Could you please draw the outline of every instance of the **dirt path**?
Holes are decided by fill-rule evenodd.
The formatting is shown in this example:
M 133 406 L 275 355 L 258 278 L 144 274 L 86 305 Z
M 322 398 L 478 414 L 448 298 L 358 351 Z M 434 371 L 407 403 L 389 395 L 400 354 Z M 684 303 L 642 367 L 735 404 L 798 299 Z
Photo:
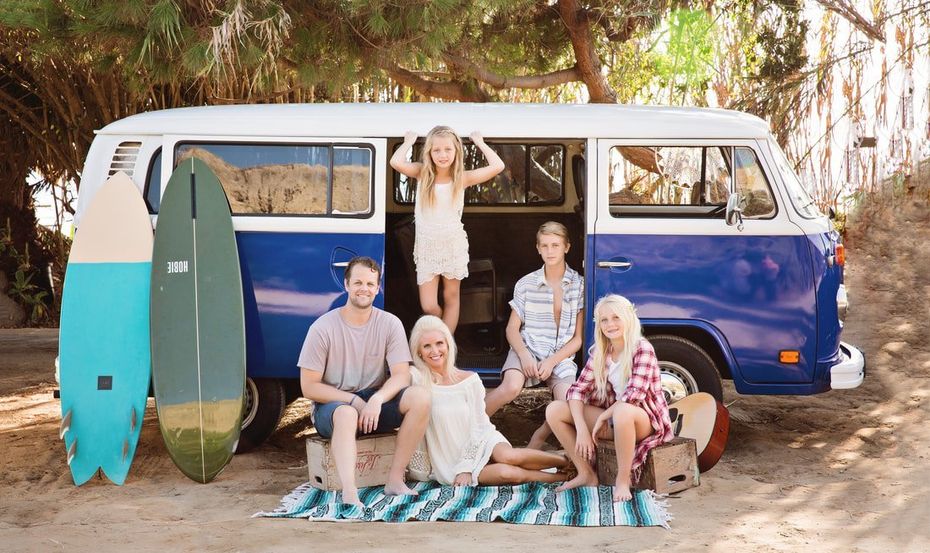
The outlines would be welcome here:
M 477 551 L 493 547 L 495 551 L 751 551 L 930 552 L 930 481 L 925 477 L 930 461 L 930 432 L 926 424 L 930 400 L 930 210 L 910 208 L 891 218 L 893 228 L 870 230 L 868 240 L 851 238 L 847 276 L 852 306 L 844 339 L 865 349 L 870 367 L 865 384 L 856 390 L 805 397 L 744 397 L 728 392 L 733 422 L 729 447 L 720 465 L 702 477 L 702 485 L 671 499 L 672 529 L 583 529 L 487 524 L 416 523 L 398 524 L 332 524 L 248 518 L 256 511 L 274 508 L 283 494 L 307 479 L 302 436 L 308 423 L 303 403 L 291 407 L 284 424 L 267 444 L 254 453 L 238 456 L 218 479 L 207 486 L 192 483 L 173 467 L 160 438 L 151 401 L 145 418 L 142 439 L 127 484 L 121 488 L 96 479 L 81 488 L 73 487 L 57 432 L 60 405 L 52 397 L 56 336 L 53 330 L 0 330 L 0 549 L 7 551 L 169 551 L 186 550 L 235 551 Z M 528 397 L 497 419 L 506 434 L 524 440 L 542 412 L 538 397 Z

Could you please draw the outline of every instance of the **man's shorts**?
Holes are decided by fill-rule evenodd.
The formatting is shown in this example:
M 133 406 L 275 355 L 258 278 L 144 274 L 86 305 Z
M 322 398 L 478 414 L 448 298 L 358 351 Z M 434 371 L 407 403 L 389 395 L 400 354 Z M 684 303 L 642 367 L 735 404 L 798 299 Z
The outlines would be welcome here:
M 399 409 L 401 399 L 408 388 L 404 388 L 392 399 L 382 404 L 377 427 L 369 434 L 377 434 L 390 432 L 399 427 L 404 419 Z M 350 404 L 347 402 L 336 401 L 321 404 L 314 402 L 313 413 L 313 422 L 319 436 L 328 439 L 332 437 L 333 429 L 333 414 L 338 407 Z M 379 389 L 377 387 L 362 390 L 352 393 L 366 401 Z
M 574 363 L 562 363 L 555 368 L 549 378 L 545 381 L 550 391 L 554 391 L 555 387 L 560 384 L 565 384 L 569 386 L 575 382 L 576 378 L 576 367 Z M 511 348 L 501 370 L 501 378 L 503 379 L 504 373 L 509 370 L 517 370 L 522 374 L 522 366 L 518 354 Z M 538 379 L 524 376 L 525 380 L 524 387 L 527 388 L 537 386 L 542 382 Z M 533 356 L 537 363 L 540 361 L 537 357 Z M 558 375 L 556 371 L 560 371 Z

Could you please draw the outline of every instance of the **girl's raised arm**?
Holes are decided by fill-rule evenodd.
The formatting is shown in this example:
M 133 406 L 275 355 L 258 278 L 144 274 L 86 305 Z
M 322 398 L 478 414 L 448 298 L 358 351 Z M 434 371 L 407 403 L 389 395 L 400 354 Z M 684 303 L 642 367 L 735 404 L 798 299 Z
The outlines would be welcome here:
M 484 142 L 482 135 L 477 130 L 470 135 L 471 142 L 476 145 L 482 152 L 486 158 L 489 164 L 486 166 L 465 172 L 463 186 L 466 187 L 475 185 L 490 180 L 503 171 L 505 164 L 498 154 Z
M 390 164 L 394 169 L 408 177 L 418 179 L 422 171 L 422 163 L 414 161 L 407 161 L 406 156 L 417 139 L 417 134 L 412 131 L 405 132 L 403 144 L 396 150 L 391 159 Z

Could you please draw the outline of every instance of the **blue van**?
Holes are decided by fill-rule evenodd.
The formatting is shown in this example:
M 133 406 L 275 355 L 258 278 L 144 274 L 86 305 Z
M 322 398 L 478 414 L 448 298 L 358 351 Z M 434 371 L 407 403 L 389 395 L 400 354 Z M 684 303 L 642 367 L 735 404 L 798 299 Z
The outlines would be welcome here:
M 378 304 L 399 316 L 409 330 L 419 314 L 413 259 L 415 184 L 392 170 L 387 162 L 407 129 L 424 134 L 437 123 L 452 126 L 463 136 L 478 129 L 503 158 L 508 168 L 493 181 L 468 189 L 463 220 L 470 238 L 471 276 L 463 282 L 458 366 L 477 371 L 492 386 L 507 352 L 504 330 L 515 280 L 542 264 L 534 248 L 536 228 L 548 219 L 565 223 L 573 239 L 567 263 L 585 274 L 587 310 L 605 293 L 621 293 L 635 303 L 645 331 L 657 350 L 666 391 L 672 400 L 702 390 L 722 398 L 721 380 L 730 379 L 740 394 L 811 394 L 859 386 L 864 378 L 863 354 L 840 340 L 847 299 L 843 281 L 844 250 L 829 218 L 818 210 L 761 118 L 732 111 L 608 105 L 420 104 L 316 104 L 201 107 L 150 112 L 116 121 L 96 133 L 83 172 L 75 225 L 108 175 L 120 170 L 129 173 L 146 199 L 156 227 L 161 194 L 175 165 L 193 155 L 205 161 L 222 181 L 233 212 L 245 292 L 248 382 L 240 451 L 259 445 L 273 432 L 288 402 L 299 395 L 297 357 L 308 326 L 321 314 L 344 303 L 343 270 L 350 257 L 363 254 L 384 261 L 384 282 Z M 481 159 L 471 144 L 466 146 L 466 165 Z M 585 340 L 592 342 L 593 316 L 588 311 Z

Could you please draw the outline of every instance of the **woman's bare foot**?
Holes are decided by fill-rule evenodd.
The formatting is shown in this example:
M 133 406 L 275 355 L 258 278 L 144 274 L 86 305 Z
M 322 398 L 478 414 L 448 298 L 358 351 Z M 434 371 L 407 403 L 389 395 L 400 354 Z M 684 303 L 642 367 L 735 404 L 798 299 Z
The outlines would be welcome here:
M 572 479 L 562 484 L 556 488 L 556 492 L 561 492 L 566 490 L 580 487 L 597 486 L 598 484 L 597 476 L 592 472 L 584 474 L 580 473 Z
M 403 480 L 399 482 L 388 482 L 384 487 L 384 495 L 418 495 L 418 492 L 407 486 Z
M 613 498 L 613 502 L 625 502 L 632 499 L 632 493 L 630 487 L 629 482 L 618 477 L 615 483 Z

